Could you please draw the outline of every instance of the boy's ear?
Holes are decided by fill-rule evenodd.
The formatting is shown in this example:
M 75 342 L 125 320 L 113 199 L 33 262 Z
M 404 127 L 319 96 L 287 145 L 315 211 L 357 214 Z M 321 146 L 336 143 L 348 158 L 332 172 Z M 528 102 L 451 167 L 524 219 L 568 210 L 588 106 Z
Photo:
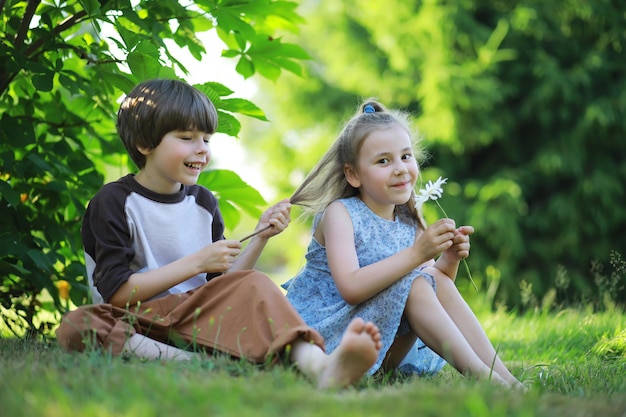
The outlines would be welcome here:
M 137 150 L 143 155 L 145 156 L 149 155 L 152 151 L 152 149 L 144 147 L 138 146 L 137 145 Z
M 352 165 L 348 164 L 344 164 L 344 174 L 346 179 L 351 186 L 355 188 L 359 188 L 361 184 L 360 180 Z

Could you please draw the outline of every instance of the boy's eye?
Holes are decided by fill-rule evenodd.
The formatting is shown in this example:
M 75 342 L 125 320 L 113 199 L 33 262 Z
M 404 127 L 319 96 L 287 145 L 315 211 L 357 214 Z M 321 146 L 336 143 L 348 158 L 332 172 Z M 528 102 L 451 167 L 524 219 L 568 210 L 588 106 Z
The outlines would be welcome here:
M 383 158 L 379 159 L 377 163 L 381 164 L 385 164 L 389 162 L 389 159 L 387 158 Z
M 412 154 L 408 153 L 404 155 L 403 154 L 402 159 L 406 160 L 410 160 L 413 156 Z

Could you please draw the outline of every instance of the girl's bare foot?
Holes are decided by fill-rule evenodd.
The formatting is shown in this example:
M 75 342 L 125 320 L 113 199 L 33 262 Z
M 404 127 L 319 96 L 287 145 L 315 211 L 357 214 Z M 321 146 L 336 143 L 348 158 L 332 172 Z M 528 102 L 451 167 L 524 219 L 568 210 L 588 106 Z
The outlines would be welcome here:
M 529 392 L 528 391 L 528 387 L 521 382 L 517 380 L 513 381 L 515 382 L 510 383 L 511 388 L 521 391 L 523 393 Z
M 373 366 L 377 359 L 382 346 L 379 328 L 370 322 L 365 322 L 360 318 L 355 318 L 348 327 L 339 346 L 329 355 L 318 375 L 317 384 L 319 388 L 327 388 L 344 387 L 356 382 Z

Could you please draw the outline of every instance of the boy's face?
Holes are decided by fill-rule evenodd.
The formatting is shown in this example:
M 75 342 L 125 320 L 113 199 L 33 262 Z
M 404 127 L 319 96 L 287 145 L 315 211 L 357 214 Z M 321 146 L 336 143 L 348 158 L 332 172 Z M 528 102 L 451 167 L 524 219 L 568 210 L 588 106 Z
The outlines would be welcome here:
M 137 181 L 145 187 L 153 191 L 164 194 L 179 192 L 181 184 L 192 185 L 196 183 L 200 174 L 210 161 L 211 155 L 209 145 L 210 134 L 196 130 L 178 131 L 167 132 L 158 146 L 153 149 L 138 148 L 140 152 L 146 156 L 146 165 L 136 176 Z

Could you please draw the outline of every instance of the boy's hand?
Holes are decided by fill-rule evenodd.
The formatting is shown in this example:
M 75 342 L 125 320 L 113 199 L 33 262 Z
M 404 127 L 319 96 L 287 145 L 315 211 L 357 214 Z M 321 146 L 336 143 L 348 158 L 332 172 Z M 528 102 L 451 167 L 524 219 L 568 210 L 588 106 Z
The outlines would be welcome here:
M 203 271 L 208 273 L 215 272 L 224 272 L 228 270 L 232 267 L 233 263 L 241 251 L 241 243 L 236 240 L 220 240 L 208 245 L 199 251 L 202 262 L 201 267 Z
M 288 199 L 285 199 L 272 206 L 263 213 L 257 226 L 257 230 L 267 229 L 260 232 L 257 236 L 261 238 L 267 239 L 280 233 L 290 224 L 290 216 L 291 204 Z

